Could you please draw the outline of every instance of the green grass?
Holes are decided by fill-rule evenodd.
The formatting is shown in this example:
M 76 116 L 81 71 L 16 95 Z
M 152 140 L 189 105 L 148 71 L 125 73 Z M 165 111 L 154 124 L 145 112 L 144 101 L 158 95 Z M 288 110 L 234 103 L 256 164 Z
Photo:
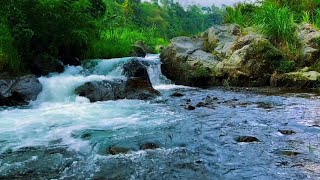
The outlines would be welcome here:
M 297 26 L 295 22 L 294 15 L 290 10 L 288 7 L 280 7 L 273 3 L 266 3 L 268 4 L 263 4 L 256 12 L 254 18 L 254 23 L 261 32 L 267 36 L 270 40 L 276 44 L 284 44 L 286 43 L 293 44 L 297 43 L 298 40 L 297 35 Z

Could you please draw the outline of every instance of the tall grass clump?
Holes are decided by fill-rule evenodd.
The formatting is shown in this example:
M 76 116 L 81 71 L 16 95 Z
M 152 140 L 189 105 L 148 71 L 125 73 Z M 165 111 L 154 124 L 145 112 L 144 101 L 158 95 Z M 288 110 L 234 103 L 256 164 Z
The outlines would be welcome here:
M 294 15 L 289 9 L 288 7 L 278 7 L 276 4 L 272 3 L 267 3 L 260 7 L 255 14 L 254 21 L 255 24 L 261 32 L 267 36 L 271 41 L 277 44 L 280 43 L 287 43 L 291 44 L 297 42 L 297 26 L 295 22 Z
M 300 42 L 298 38 L 297 31 L 298 27 L 295 20 L 295 14 L 286 6 L 280 6 L 275 3 L 269 2 L 259 7 L 256 12 L 254 16 L 254 23 L 258 30 L 263 34 L 277 47 L 286 55 L 288 59 L 295 60 L 299 57 Z
M 320 9 L 317 9 L 316 12 L 314 19 L 314 25 L 319 28 L 320 28 Z
M 302 21 L 301 19 L 302 23 L 311 23 L 312 21 L 311 17 L 310 12 L 306 11 L 304 11 L 302 15 Z

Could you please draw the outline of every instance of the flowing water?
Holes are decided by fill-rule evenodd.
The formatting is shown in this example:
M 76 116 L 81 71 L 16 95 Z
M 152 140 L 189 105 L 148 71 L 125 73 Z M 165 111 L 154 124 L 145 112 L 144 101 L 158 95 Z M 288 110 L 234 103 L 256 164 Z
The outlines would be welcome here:
M 229 91 L 222 89 L 200 89 L 173 85 L 161 75 L 159 57 L 150 56 L 145 59 L 153 86 L 161 92 L 161 96 L 152 101 L 124 100 L 90 103 L 87 99 L 74 95 L 74 89 L 87 81 L 121 78 L 121 66 L 130 59 L 94 60 L 86 62 L 83 67 L 67 67 L 64 73 L 38 78 L 43 86 L 43 91 L 36 100 L 26 107 L 12 108 L 1 108 L 0 113 L 0 179 L 197 179 L 201 180 L 216 179 L 320 179 L 320 97 L 313 93 L 289 93 L 269 94 L 252 91 Z M 189 98 L 194 105 L 209 95 L 215 102 L 208 107 L 197 108 L 193 111 L 187 111 L 184 107 Z M 258 138 L 261 142 L 239 143 L 235 139 L 239 136 L 253 136 Z M 127 154 L 110 155 L 108 151 L 111 147 L 126 148 L 130 150 Z M 161 147 L 153 150 L 139 150 L 141 145 L 146 143 L 153 143 Z M 283 135 L 277 130 L 292 130 L 297 133 L 290 135 Z M 182 92 L 184 97 L 171 97 L 172 92 Z

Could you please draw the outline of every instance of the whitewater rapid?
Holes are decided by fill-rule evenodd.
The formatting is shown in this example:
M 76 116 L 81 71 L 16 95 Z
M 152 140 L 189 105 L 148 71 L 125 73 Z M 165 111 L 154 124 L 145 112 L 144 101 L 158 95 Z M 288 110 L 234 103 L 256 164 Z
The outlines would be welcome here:
M 66 66 L 64 72 L 60 74 L 51 74 L 46 77 L 40 77 L 39 80 L 43 86 L 43 90 L 39 95 L 36 101 L 30 103 L 29 108 L 6 109 L 0 112 L 0 131 L 2 134 L 0 141 L 5 140 L 6 144 L 0 148 L 0 152 L 3 152 L 10 148 L 18 148 L 31 146 L 42 145 L 46 146 L 53 141 L 61 141 L 61 143 L 78 150 L 87 146 L 86 142 L 72 138 L 73 132 L 88 128 L 94 128 L 97 124 L 101 128 L 105 127 L 118 128 L 135 125 L 136 126 L 149 125 L 141 122 L 144 110 L 150 109 L 151 105 L 147 102 L 136 100 L 124 100 L 104 102 L 90 103 L 87 98 L 75 95 L 74 90 L 79 86 L 90 81 L 94 81 L 111 80 L 117 78 L 126 78 L 122 73 L 122 66 L 132 58 L 118 58 L 120 59 L 100 60 L 91 60 L 84 63 L 84 67 L 78 66 Z M 150 55 L 142 60 L 147 62 L 150 79 L 155 88 L 164 89 L 177 88 L 173 85 L 170 85 L 169 81 L 161 74 L 159 55 Z

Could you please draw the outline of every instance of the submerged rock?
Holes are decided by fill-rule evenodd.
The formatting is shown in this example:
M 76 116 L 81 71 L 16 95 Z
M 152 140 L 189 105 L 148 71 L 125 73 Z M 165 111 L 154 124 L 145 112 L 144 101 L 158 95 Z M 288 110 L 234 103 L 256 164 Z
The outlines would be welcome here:
M 140 150 L 155 149 L 157 149 L 161 147 L 157 144 L 152 142 L 150 142 L 140 145 Z
M 236 141 L 239 142 L 247 142 L 245 143 L 252 142 L 260 142 L 260 140 L 255 137 L 251 136 L 240 136 L 236 138 Z
M 185 110 L 186 109 L 191 111 L 196 109 L 193 105 L 189 104 L 186 104 L 185 106 Z
M 281 151 L 277 151 L 276 154 L 287 156 L 296 156 L 302 154 L 300 152 L 285 150 L 279 150 Z
M 173 97 L 183 97 L 185 95 L 179 92 L 174 92 L 174 93 L 170 95 Z
M 281 134 L 288 135 L 296 134 L 296 132 L 292 130 L 278 130 Z
M 258 102 L 257 104 L 257 108 L 260 108 L 269 110 L 273 108 L 273 105 L 269 103 L 262 102 Z
M 129 148 L 114 146 L 110 146 L 107 150 L 107 153 L 112 155 L 123 154 L 127 154 L 130 150 Z
M 195 106 L 197 107 L 201 107 L 214 108 L 214 107 L 217 102 L 218 98 L 214 97 L 207 96 L 206 98 L 205 98 Z
M 36 100 L 38 95 L 39 95 L 42 90 L 42 86 L 38 79 L 37 79 L 35 75 L 27 75 L 25 76 L 19 77 L 11 79 L 1 79 L 0 82 L 0 106 L 9 106 L 26 105 L 31 101 Z

